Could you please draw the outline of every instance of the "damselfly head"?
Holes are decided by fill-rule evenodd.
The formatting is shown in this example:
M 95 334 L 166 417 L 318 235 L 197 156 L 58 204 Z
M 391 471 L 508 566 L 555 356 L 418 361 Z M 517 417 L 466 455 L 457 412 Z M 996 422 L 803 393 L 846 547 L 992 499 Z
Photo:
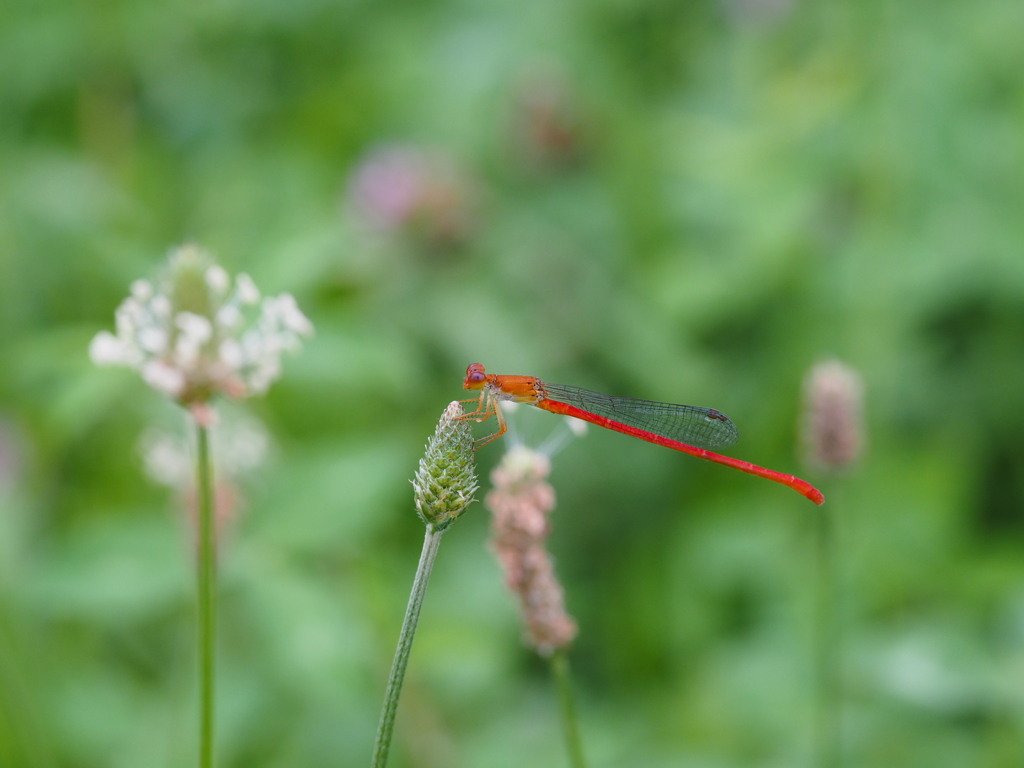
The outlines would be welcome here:
M 464 381 L 464 389 L 471 390 L 481 389 L 486 382 L 487 376 L 483 365 L 475 362 L 467 367 L 466 375 Z

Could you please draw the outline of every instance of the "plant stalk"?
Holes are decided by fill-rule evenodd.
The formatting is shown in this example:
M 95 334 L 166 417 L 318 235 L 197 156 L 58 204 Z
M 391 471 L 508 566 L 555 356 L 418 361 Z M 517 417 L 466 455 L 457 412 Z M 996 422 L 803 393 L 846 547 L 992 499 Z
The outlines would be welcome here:
M 427 585 L 443 532 L 432 524 L 428 524 L 421 554 L 400 634 L 386 690 L 375 743 L 372 761 L 372 768 L 384 768 L 387 762 L 399 697 L 416 628 Z
M 197 423 L 197 518 L 198 538 L 197 646 L 199 689 L 199 768 L 213 768 L 214 719 L 214 662 L 216 603 L 215 570 L 216 549 L 213 506 L 212 470 L 210 457 L 208 429 Z
M 580 738 L 570 668 L 568 658 L 564 648 L 559 648 L 550 657 L 552 671 L 559 693 L 562 722 L 570 764 L 574 768 L 586 768 Z
M 838 602 L 834 508 L 822 508 L 815 517 L 815 564 L 817 585 L 815 611 L 815 727 L 816 765 L 820 768 L 837 768 L 840 763 L 839 704 L 839 684 L 840 634 L 837 630 Z

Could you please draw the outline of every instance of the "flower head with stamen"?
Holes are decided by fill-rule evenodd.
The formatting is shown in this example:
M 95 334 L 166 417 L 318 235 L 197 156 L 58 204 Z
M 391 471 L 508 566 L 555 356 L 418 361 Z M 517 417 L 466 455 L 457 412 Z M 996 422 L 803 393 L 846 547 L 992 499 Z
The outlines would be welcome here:
M 312 335 L 313 327 L 290 294 L 262 298 L 250 276 L 240 273 L 234 280 L 204 251 L 192 244 L 173 249 L 166 270 L 156 281 L 138 280 L 131 285 L 131 295 L 121 303 L 115 314 L 116 333 L 102 331 L 90 343 L 90 356 L 98 365 L 121 365 L 137 369 L 146 383 L 180 403 L 191 406 L 203 405 L 215 392 L 238 398 L 264 393 L 281 372 L 280 355 L 285 351 L 298 351 L 302 338 Z
M 252 416 L 240 410 L 225 408 L 218 415 L 217 438 L 211 445 L 211 456 L 217 468 L 213 486 L 213 507 L 216 543 L 219 548 L 227 544 L 228 534 L 246 505 L 246 491 L 265 462 L 270 448 L 270 438 L 264 426 Z M 194 463 L 196 451 L 194 440 L 177 430 L 149 427 L 139 440 L 139 449 L 146 474 L 154 481 L 173 490 L 179 501 L 178 505 L 194 547 L 197 537 L 197 495 Z

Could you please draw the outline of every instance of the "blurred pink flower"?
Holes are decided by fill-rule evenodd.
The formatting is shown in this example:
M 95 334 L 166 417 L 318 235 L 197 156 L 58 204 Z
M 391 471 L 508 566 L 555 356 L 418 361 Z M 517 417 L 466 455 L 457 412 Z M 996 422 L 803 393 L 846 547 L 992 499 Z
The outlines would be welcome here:
M 804 385 L 803 433 L 806 455 L 809 462 L 820 469 L 836 472 L 844 470 L 857 461 L 864 449 L 863 410 L 863 382 L 855 370 L 837 360 L 829 360 L 815 365 L 807 375 Z
M 508 451 L 490 476 L 494 487 L 486 496 L 485 503 L 492 513 L 492 548 L 505 572 L 506 587 L 518 598 L 527 643 L 545 657 L 571 643 L 577 632 L 576 624 L 565 610 L 563 590 L 556 577 L 552 560 L 544 545 L 549 532 L 548 517 L 555 505 L 554 490 L 546 480 L 550 470 L 550 460 L 543 454 L 522 446 L 517 446 Z
M 449 155 L 410 145 L 393 144 L 378 147 L 368 152 L 352 173 L 348 186 L 348 197 L 353 211 L 361 224 L 374 231 L 406 235 L 432 246 L 456 246 L 464 242 L 471 233 L 477 208 L 474 184 Z

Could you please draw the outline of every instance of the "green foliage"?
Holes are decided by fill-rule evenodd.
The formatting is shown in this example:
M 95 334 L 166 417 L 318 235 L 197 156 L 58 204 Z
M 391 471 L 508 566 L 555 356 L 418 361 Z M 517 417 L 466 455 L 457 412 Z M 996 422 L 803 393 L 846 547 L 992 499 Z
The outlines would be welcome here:
M 1024 355 L 1024 165 L 1019 51 L 1024 21 L 1020 0 L 941 5 L 879 2 L 804 4 L 783 0 L 361 3 L 292 2 L 83 4 L 53 0 L 0 8 L 0 724 L 0 766 L 187 766 L 196 750 L 190 531 L 181 497 L 145 479 L 138 446 L 146 428 L 178 418 L 130 373 L 93 368 L 85 351 L 136 277 L 153 277 L 171 245 L 193 240 L 270 293 L 293 292 L 317 332 L 264 400 L 245 404 L 266 424 L 274 447 L 258 473 L 231 478 L 235 512 L 221 558 L 218 745 L 221 766 L 365 765 L 421 534 L 409 484 L 424 441 L 470 363 L 618 394 L 718 407 L 740 426 L 733 455 L 799 475 L 797 424 L 802 376 L 820 358 L 836 354 L 864 376 L 868 451 L 847 478 L 816 478 L 838 518 L 846 692 L 845 747 L 853 765 L 1020 765 L 1024 759 Z M 783 488 L 596 429 L 555 458 L 552 480 L 559 497 L 551 542 L 580 635 L 572 652 L 585 752 L 593 765 L 810 766 L 813 506 Z M 520 647 L 513 607 L 486 552 L 484 508 L 475 504 L 447 537 L 423 613 L 396 727 L 392 766 L 558 765 L 563 759 L 555 697 L 543 666 Z M 353 184 L 371 150 L 392 141 L 442 155 L 422 204 L 390 231 L 373 232 Z M 518 432 L 539 444 L 558 420 L 533 411 L 515 415 Z M 498 443 L 479 453 L 484 468 L 498 456 Z

